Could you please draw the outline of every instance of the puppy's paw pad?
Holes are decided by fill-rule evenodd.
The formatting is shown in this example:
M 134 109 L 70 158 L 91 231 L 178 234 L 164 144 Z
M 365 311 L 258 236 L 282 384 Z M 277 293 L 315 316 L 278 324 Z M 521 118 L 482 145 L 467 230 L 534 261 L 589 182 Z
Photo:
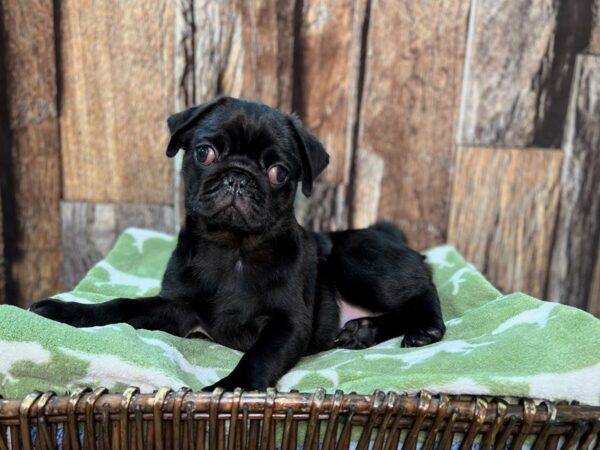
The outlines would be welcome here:
M 442 328 L 436 327 L 429 327 L 423 330 L 433 341 L 431 342 L 436 342 L 442 339 L 443 336 L 445 332 L 445 326 L 442 326 Z
M 411 347 L 419 347 L 434 343 L 439 341 L 443 338 L 444 330 L 436 327 L 429 327 L 424 329 L 420 330 L 411 331 L 406 333 L 402 341 L 401 346 L 406 348 Z
M 261 390 L 265 390 L 269 385 L 269 384 L 256 380 L 252 380 L 248 379 L 246 380 L 235 377 L 230 375 L 209 386 L 207 386 L 201 389 L 204 392 L 213 392 L 215 389 L 220 388 L 227 392 L 233 392 L 236 388 L 240 388 L 246 391 Z
M 359 318 L 347 322 L 338 334 L 334 342 L 335 346 L 339 348 L 354 349 L 364 349 L 376 344 L 376 336 L 377 330 L 373 322 L 370 318 Z

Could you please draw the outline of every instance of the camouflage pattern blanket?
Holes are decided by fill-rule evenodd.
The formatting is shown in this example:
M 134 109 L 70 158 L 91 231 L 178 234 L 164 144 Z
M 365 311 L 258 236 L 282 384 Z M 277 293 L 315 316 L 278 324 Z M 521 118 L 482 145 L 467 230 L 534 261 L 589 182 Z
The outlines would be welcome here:
M 600 320 L 575 308 L 538 300 L 522 293 L 501 294 L 451 246 L 443 245 L 425 252 L 434 272 L 448 330 L 442 342 L 420 348 L 400 348 L 400 337 L 364 350 L 332 350 L 302 359 L 277 385 L 279 391 L 296 389 L 307 393 L 323 386 L 330 393 L 336 389 L 367 394 L 377 389 L 411 393 L 421 390 L 437 393 L 521 396 L 552 400 L 573 400 L 600 406 Z M 79 329 L 52 321 L 15 307 L 0 305 L 0 394 L 6 398 L 21 397 L 33 390 L 62 392 L 82 386 L 106 386 L 116 393 L 131 385 L 139 386 L 144 393 L 165 386 L 176 389 L 184 385 L 196 390 L 213 383 L 231 371 L 241 357 L 240 353 L 207 340 L 178 338 L 162 332 L 135 329 L 125 324 Z M 159 289 L 161 277 L 176 240 L 173 236 L 148 230 L 130 228 L 121 235 L 113 250 L 91 270 L 73 291 L 56 295 L 60 299 L 76 302 L 102 302 L 117 296 L 135 297 L 155 294 Z

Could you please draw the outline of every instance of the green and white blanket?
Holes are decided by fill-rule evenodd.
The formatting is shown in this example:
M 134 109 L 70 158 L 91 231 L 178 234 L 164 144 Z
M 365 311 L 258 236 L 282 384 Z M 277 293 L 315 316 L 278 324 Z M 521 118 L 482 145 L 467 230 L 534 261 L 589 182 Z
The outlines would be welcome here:
M 277 385 L 278 390 L 313 391 L 321 386 L 329 391 L 341 389 L 347 392 L 371 393 L 376 389 L 413 393 L 423 389 L 433 392 L 533 397 L 554 400 L 575 400 L 592 405 L 600 405 L 600 320 L 574 308 L 540 301 L 520 293 L 502 295 L 451 246 L 445 245 L 426 251 L 441 298 L 448 331 L 441 342 L 426 347 L 410 349 L 400 348 L 400 337 L 365 350 L 334 350 L 304 358 Z M 139 386 L 144 393 L 161 386 L 201 388 L 216 381 L 231 371 L 242 354 L 206 340 L 178 338 L 162 332 L 137 330 L 125 324 L 78 329 L 43 318 L 13 306 L 0 306 L 0 395 L 9 398 L 21 397 L 34 389 L 61 392 L 81 386 L 106 386 L 116 393 L 129 385 Z M 73 291 L 55 296 L 60 299 L 79 302 L 101 302 L 116 296 L 136 297 L 154 294 L 159 290 L 160 280 L 176 239 L 172 236 L 143 229 L 127 229 L 107 257 L 96 265 Z

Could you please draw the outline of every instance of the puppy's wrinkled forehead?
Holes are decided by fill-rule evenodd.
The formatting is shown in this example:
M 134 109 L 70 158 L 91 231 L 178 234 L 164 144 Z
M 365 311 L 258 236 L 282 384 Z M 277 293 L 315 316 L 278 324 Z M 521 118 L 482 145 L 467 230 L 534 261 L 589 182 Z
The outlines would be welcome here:
M 265 105 L 252 103 L 236 102 L 236 104 L 230 104 L 219 106 L 193 130 L 193 140 L 198 141 L 206 140 L 218 147 L 220 151 L 230 156 L 246 156 L 251 159 L 258 159 L 261 153 L 269 150 L 284 153 L 297 160 L 296 144 L 288 122 L 282 113 Z

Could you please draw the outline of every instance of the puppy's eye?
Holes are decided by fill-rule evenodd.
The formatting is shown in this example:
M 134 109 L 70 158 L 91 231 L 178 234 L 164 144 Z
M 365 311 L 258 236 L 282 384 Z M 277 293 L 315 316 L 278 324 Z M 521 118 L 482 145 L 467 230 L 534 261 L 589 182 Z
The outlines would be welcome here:
M 279 185 L 284 183 L 287 179 L 289 174 L 288 170 L 284 167 L 280 165 L 275 165 L 270 167 L 268 171 L 268 175 L 270 183 L 274 185 Z
M 216 150 L 212 146 L 208 145 L 199 145 L 195 150 L 194 156 L 197 162 L 203 165 L 207 166 L 211 164 L 216 160 L 218 156 Z

